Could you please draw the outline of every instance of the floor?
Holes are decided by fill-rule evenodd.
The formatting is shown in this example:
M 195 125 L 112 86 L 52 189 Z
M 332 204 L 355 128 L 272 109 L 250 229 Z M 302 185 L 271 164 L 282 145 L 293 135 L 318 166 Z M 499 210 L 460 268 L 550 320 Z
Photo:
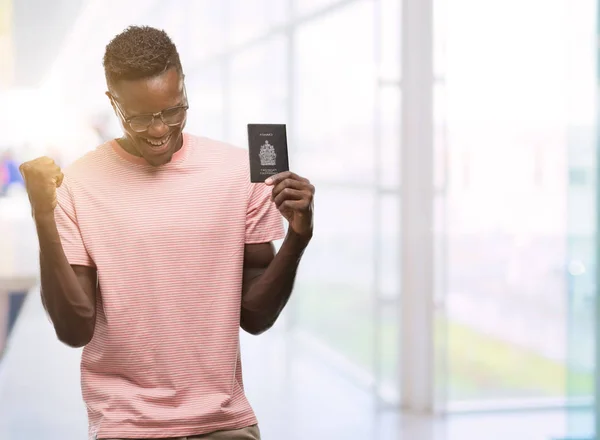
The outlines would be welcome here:
M 248 395 L 259 418 L 263 440 L 333 440 L 466 440 L 475 439 L 548 440 L 564 437 L 568 426 L 591 421 L 588 414 L 582 414 L 579 422 L 574 415 L 567 417 L 561 412 L 533 412 L 513 414 L 469 415 L 435 418 L 390 412 L 377 414 L 369 394 L 351 384 L 301 349 L 293 346 L 290 362 L 285 362 L 286 347 L 277 331 L 257 337 L 243 336 L 245 382 Z M 8 350 L 0 367 L 0 440 L 68 440 L 86 438 L 86 417 L 79 390 L 79 351 L 66 347 L 56 341 L 52 328 L 42 309 L 38 294 L 30 294 L 9 342 Z

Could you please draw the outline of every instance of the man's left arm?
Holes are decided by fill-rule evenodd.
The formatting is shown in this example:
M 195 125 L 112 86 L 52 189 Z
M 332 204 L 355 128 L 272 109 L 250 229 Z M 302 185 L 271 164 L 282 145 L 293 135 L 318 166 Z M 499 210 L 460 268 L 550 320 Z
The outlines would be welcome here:
M 288 232 L 277 254 L 272 243 L 245 244 L 244 271 L 241 318 L 241 327 L 249 333 L 257 335 L 269 329 L 276 321 L 291 296 L 298 267 L 303 254 L 312 237 L 313 231 L 313 206 L 314 186 L 306 179 L 290 172 L 285 172 L 268 179 L 265 183 L 272 187 L 271 199 L 277 209 L 289 223 Z

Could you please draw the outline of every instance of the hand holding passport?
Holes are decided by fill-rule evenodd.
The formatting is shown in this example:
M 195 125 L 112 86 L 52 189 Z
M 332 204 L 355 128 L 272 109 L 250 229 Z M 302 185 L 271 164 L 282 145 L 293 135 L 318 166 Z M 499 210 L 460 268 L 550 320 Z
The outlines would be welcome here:
M 252 183 L 264 183 L 272 187 L 272 199 L 280 213 L 287 219 L 295 242 L 303 248 L 311 240 L 313 231 L 313 198 L 315 189 L 308 179 L 289 171 L 286 124 L 248 124 L 248 134 L 250 169 L 250 179 Z

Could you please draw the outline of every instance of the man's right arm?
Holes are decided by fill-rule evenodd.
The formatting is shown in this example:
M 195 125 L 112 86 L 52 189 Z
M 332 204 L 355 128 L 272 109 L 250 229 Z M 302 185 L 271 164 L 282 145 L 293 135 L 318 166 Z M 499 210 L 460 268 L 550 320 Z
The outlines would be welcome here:
M 57 188 L 61 186 L 64 177 L 59 167 L 50 158 L 42 157 L 23 164 L 20 169 L 25 181 L 35 223 L 40 247 L 40 266 L 42 302 L 52 322 L 59 340 L 72 347 L 82 347 L 91 340 L 94 332 L 96 313 L 95 307 L 97 278 L 96 269 L 92 267 L 70 265 L 62 245 L 54 213 L 57 203 Z
M 96 298 L 97 272 L 95 268 L 84 266 L 70 266 L 61 243 L 56 223 L 53 216 L 35 217 L 35 221 L 40 247 L 40 266 L 42 302 L 54 326 L 58 339 L 62 342 L 72 347 L 81 347 L 85 345 L 92 339 L 94 331 L 96 314 L 95 306 Z

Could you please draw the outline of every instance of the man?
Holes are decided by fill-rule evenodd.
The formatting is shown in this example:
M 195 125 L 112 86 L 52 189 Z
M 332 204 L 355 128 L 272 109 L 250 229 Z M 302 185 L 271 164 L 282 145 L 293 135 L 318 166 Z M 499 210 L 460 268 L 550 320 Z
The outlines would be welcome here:
M 42 157 L 22 165 L 40 245 L 42 299 L 60 341 L 73 347 L 84 347 L 82 358 L 82 393 L 88 410 L 90 439 L 154 439 L 159 438 L 260 439 L 257 420 L 244 394 L 240 359 L 239 328 L 257 336 L 272 326 L 290 297 L 298 264 L 313 234 L 313 186 L 305 179 L 287 171 L 262 184 L 249 183 L 249 162 L 246 150 L 184 132 L 188 106 L 183 73 L 176 47 L 164 32 L 148 27 L 130 27 L 111 41 L 105 50 L 104 65 L 110 103 L 122 124 L 124 136 L 106 143 L 72 163 L 63 173 L 50 158 Z M 276 255 L 272 240 L 286 238 Z M 281 215 L 290 225 L 285 235 Z

